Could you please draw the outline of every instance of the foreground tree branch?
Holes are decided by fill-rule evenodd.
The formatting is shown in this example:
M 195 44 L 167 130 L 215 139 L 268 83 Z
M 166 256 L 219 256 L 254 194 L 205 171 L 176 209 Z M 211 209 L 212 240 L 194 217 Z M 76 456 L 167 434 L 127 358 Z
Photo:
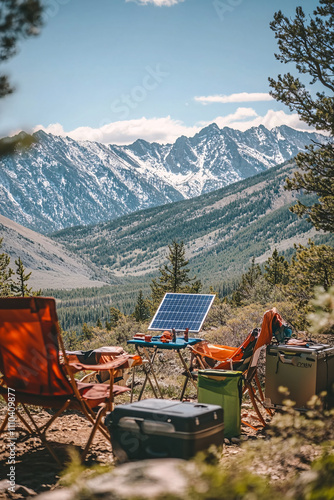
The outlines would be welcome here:
M 294 175 L 292 179 L 287 179 L 286 190 L 303 190 L 308 193 L 315 193 L 319 197 L 317 203 L 307 206 L 299 201 L 291 210 L 299 216 L 306 216 L 318 230 L 333 231 L 334 227 L 334 77 L 334 0 L 320 0 L 320 4 L 315 10 L 311 19 L 307 20 L 301 7 L 297 7 L 295 19 L 291 20 L 280 11 L 274 15 L 274 20 L 270 25 L 278 42 L 279 54 L 275 54 L 276 59 L 283 63 L 294 63 L 300 75 L 310 75 L 309 87 L 315 84 L 324 86 L 325 91 L 312 93 L 300 79 L 295 77 L 290 73 L 278 75 L 277 80 L 269 78 L 271 90 L 270 94 L 277 100 L 288 106 L 291 111 L 297 112 L 301 120 L 320 131 L 328 132 L 329 137 L 327 145 L 313 145 L 306 148 L 306 152 L 297 155 L 296 160 L 299 169 Z

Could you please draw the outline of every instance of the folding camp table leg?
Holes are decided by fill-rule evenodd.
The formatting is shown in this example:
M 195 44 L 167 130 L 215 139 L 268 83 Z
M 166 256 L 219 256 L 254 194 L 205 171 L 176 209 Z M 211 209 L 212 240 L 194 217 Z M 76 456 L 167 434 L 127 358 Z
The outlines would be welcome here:
M 134 366 L 132 369 L 132 375 L 131 388 L 130 399 L 130 403 L 134 402 L 133 401 L 133 394 L 135 378 L 136 367 Z
M 145 379 L 138 398 L 138 401 L 142 400 L 141 399 L 146 386 L 147 381 L 148 381 L 152 389 L 155 398 L 158 398 L 156 390 L 153 385 L 149 374 L 151 373 L 155 381 L 157 389 L 160 395 L 160 398 L 163 399 L 163 396 L 160 388 L 155 374 L 153 365 L 157 352 L 157 348 L 155 345 L 154 351 L 151 357 L 149 355 L 146 349 L 144 347 L 143 350 L 145 355 L 147 359 L 149 365 L 149 369 L 144 365 L 143 364 L 143 369 L 145 373 Z M 138 347 L 136 345 L 136 349 L 139 355 L 142 356 L 142 355 Z
M 182 401 L 187 386 L 188 380 L 189 379 L 191 380 L 197 392 L 197 386 L 191 373 L 188 366 L 181 353 L 180 350 L 177 350 L 177 352 L 181 361 L 186 372 L 186 379 L 183 386 L 180 397 L 181 402 Z

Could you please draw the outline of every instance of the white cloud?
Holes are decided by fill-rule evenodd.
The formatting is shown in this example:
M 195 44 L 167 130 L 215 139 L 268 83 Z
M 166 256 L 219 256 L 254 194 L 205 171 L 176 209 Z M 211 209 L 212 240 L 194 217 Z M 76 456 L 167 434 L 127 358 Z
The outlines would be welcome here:
M 234 120 L 228 126 L 239 130 L 244 131 L 252 127 L 256 127 L 260 125 L 264 125 L 267 129 L 271 129 L 282 125 L 286 125 L 290 127 L 298 130 L 309 131 L 313 130 L 304 122 L 300 121 L 298 114 L 287 114 L 281 110 L 279 111 L 269 110 L 264 116 L 260 116 L 255 113 L 253 119 L 245 121 L 243 118 Z M 218 121 L 225 117 L 218 117 L 217 120 Z M 246 108 L 238 108 L 241 109 L 248 109 Z
M 234 113 L 224 116 L 217 116 L 214 120 L 208 121 L 203 121 L 198 124 L 203 127 L 208 125 L 211 123 L 215 123 L 221 128 L 225 127 L 225 126 L 233 128 L 237 128 L 233 124 L 240 122 L 247 124 L 249 123 L 249 119 L 252 118 L 258 117 L 256 112 L 253 108 L 239 107 Z M 244 120 L 248 120 L 245 123 Z
M 178 120 L 174 120 L 170 116 L 150 119 L 144 117 L 139 119 L 114 122 L 105 124 L 98 128 L 86 127 L 81 127 L 66 133 L 60 124 L 52 124 L 46 127 L 39 125 L 34 128 L 34 132 L 41 129 L 48 133 L 64 136 L 68 136 L 76 140 L 85 140 L 116 144 L 128 144 L 140 138 L 152 142 L 167 143 L 174 142 L 179 136 L 183 135 L 192 136 L 202 128 L 197 126 L 188 127 Z
M 184 1 L 185 0 L 126 0 L 126 3 L 131 2 L 135 2 L 141 5 L 147 5 L 152 4 L 160 7 L 165 6 L 169 7 L 175 5 Z
M 300 121 L 297 114 L 287 114 L 283 111 L 278 111 L 270 110 L 263 116 L 258 115 L 254 109 L 245 107 L 240 107 L 234 113 L 224 116 L 218 116 L 213 120 L 199 122 L 193 126 L 187 126 L 182 121 L 173 119 L 170 116 L 158 118 L 143 118 L 132 120 L 128 120 L 106 123 L 97 128 L 87 127 L 80 127 L 68 132 L 64 131 L 63 127 L 59 123 L 51 124 L 46 127 L 39 125 L 34 128 L 34 131 L 41 130 L 55 135 L 68 136 L 76 140 L 85 140 L 122 145 L 131 143 L 140 138 L 149 142 L 172 143 L 179 137 L 183 135 L 190 137 L 197 133 L 204 127 L 212 123 L 216 123 L 221 128 L 228 127 L 244 131 L 254 126 L 264 125 L 268 130 L 281 125 L 286 125 L 296 129 L 309 131 L 311 130 L 305 123 Z
M 193 98 L 194 100 L 203 104 L 204 105 L 211 103 L 231 103 L 248 102 L 265 101 L 269 101 L 274 99 L 270 94 L 266 93 L 253 93 L 243 92 L 241 93 L 235 93 L 228 95 L 197 96 Z

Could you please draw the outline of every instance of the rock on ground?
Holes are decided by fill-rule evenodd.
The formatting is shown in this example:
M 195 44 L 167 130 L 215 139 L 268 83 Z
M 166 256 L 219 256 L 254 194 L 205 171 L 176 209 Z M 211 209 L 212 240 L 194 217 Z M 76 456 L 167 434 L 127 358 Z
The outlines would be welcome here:
M 193 465 L 183 460 L 177 459 L 161 459 L 157 460 L 147 460 L 120 465 L 111 472 L 97 477 L 86 482 L 84 486 L 85 498 L 99 498 L 99 500 L 121 500 L 133 497 L 147 499 L 153 499 L 163 494 L 167 495 L 170 494 L 179 495 L 185 492 L 189 484 L 189 475 Z M 45 493 L 36 497 L 36 500 L 75 500 L 78 496 L 80 489 L 80 485 L 75 485 L 72 487 Z

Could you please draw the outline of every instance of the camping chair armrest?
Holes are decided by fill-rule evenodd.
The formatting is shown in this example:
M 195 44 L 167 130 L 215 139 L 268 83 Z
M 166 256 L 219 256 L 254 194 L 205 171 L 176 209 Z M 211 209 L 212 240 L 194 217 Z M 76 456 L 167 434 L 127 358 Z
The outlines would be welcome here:
M 117 369 L 122 368 L 129 368 L 143 363 L 140 356 L 122 355 L 109 362 L 95 365 L 89 365 L 77 362 L 73 363 L 69 362 L 69 368 L 74 372 L 85 371 L 89 370 L 90 371 L 108 371 Z

